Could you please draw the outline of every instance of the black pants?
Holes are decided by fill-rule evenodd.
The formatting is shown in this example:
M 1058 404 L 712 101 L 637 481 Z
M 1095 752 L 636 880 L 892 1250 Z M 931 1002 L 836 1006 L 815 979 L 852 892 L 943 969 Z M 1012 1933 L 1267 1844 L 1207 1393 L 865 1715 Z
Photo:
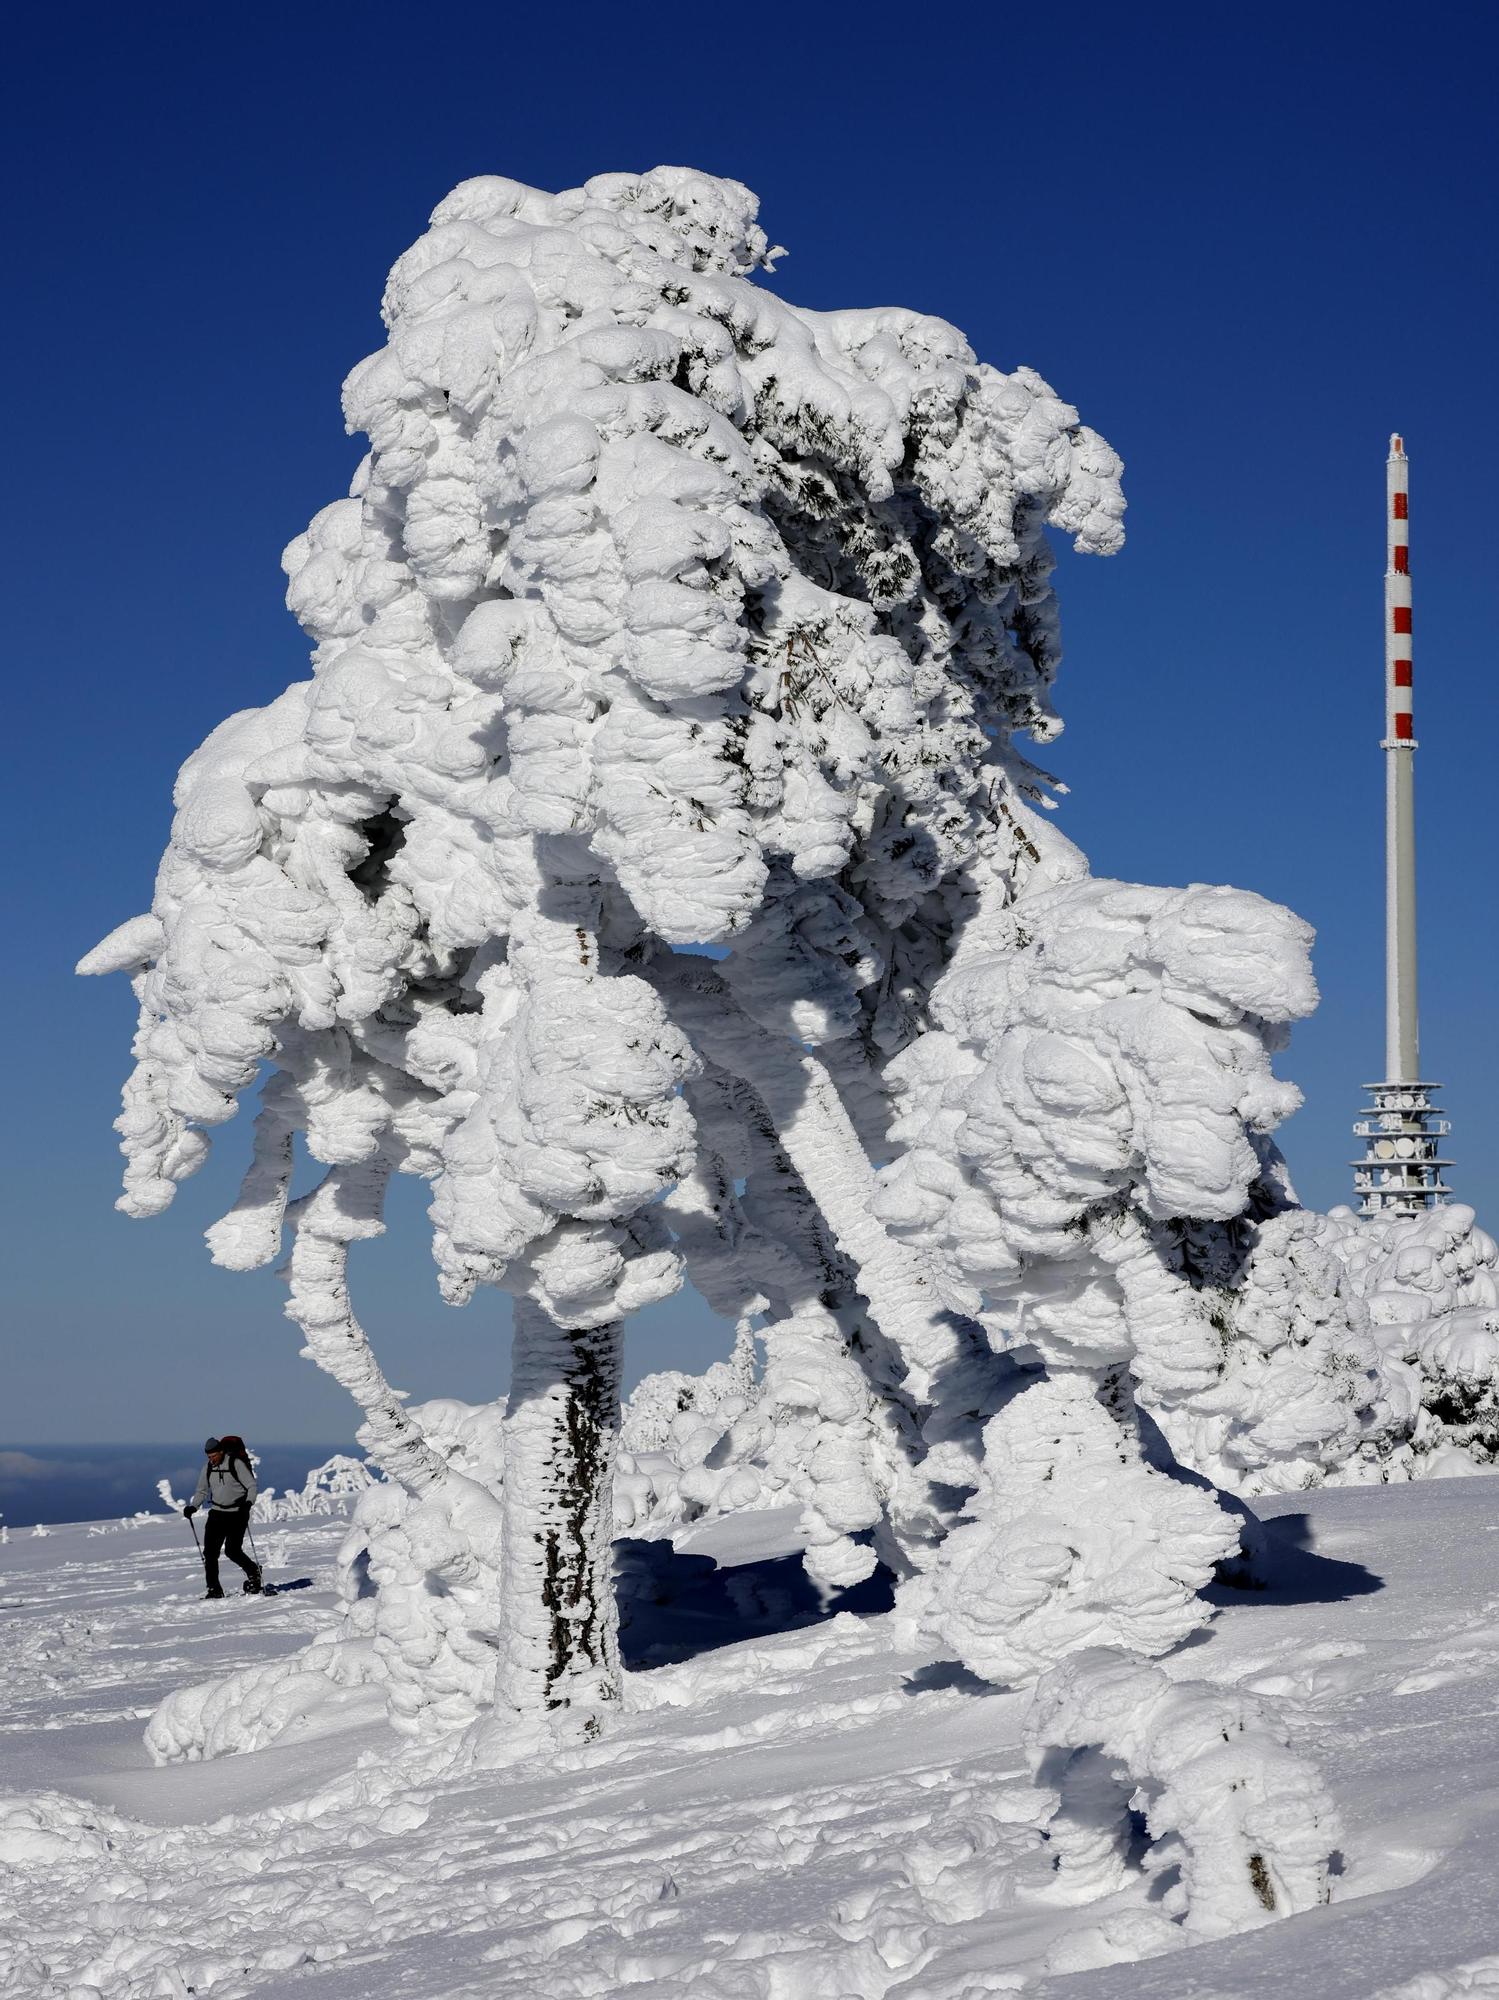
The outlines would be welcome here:
M 250 1507 L 246 1504 L 231 1511 L 209 1510 L 204 1524 L 203 1551 L 207 1583 L 210 1590 L 219 1589 L 219 1558 L 221 1551 L 251 1578 L 258 1576 L 258 1567 L 243 1551 L 243 1539 L 250 1520 Z

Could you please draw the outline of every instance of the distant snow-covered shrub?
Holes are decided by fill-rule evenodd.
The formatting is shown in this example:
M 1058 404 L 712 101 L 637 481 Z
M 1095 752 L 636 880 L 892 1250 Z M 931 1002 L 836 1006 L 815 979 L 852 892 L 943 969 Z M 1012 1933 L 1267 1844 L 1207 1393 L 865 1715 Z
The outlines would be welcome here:
M 1231 1222 L 1177 1225 L 1175 1259 L 1220 1335 L 1223 1356 L 1217 1378 L 1152 1404 L 1152 1414 L 1182 1461 L 1226 1487 L 1246 1495 L 1331 1484 L 1379 1482 L 1481 1471 L 1499 1459 L 1499 1248 L 1476 1224 L 1472 1209 L 1456 1203 L 1409 1218 L 1362 1218 L 1341 1207 L 1324 1216 L 1287 1206 Z
M 748 1318 L 740 1318 L 732 1354 L 697 1376 L 675 1369 L 644 1376 L 624 1405 L 614 1479 L 614 1514 L 617 1531 L 638 1536 L 718 1512 L 765 1503 L 762 1481 L 752 1475 L 730 1483 L 720 1479 L 704 1483 L 702 1467 L 718 1450 L 727 1431 L 755 1400 L 755 1340 Z
M 1228 1489 L 1246 1495 L 1300 1489 L 1398 1463 L 1419 1416 L 1419 1385 L 1414 1372 L 1379 1343 L 1365 1302 L 1338 1254 L 1339 1230 L 1330 1218 L 1288 1208 L 1235 1226 L 1211 1225 L 1180 1231 L 1177 1262 L 1222 1342 L 1216 1377 L 1152 1404 L 1152 1415 L 1181 1461 Z
M 1425 1472 L 1448 1473 L 1499 1462 L 1499 1244 L 1478 1225 L 1472 1207 L 1455 1202 L 1409 1219 L 1358 1218 L 1345 1208 L 1331 1213 L 1332 1247 L 1347 1272 L 1349 1285 L 1365 1306 L 1388 1372 L 1409 1371 L 1416 1386 L 1419 1411 L 1410 1446 L 1393 1476 Z
M 278 1494 L 274 1488 L 267 1488 L 257 1499 L 255 1514 L 256 1520 L 281 1521 L 333 1514 L 342 1511 L 358 1499 L 369 1487 L 382 1481 L 384 1476 L 368 1459 L 359 1459 L 347 1454 L 336 1454 L 308 1474 L 302 1487 Z

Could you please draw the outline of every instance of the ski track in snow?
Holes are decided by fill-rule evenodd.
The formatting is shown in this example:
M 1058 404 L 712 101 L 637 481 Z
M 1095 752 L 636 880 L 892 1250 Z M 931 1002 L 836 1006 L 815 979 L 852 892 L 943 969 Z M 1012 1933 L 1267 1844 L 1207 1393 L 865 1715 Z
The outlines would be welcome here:
M 454 1778 L 387 1728 L 373 1690 L 350 1689 L 276 1746 L 221 1761 L 151 1768 L 140 1739 L 152 1706 L 172 1688 L 297 1650 L 328 1618 L 341 1519 L 293 1521 L 260 1537 L 273 1574 L 315 1582 L 280 1599 L 204 1604 L 180 1520 L 101 1532 L 79 1525 L 10 1541 L 1 1589 L 0 1991 L 55 2000 L 316 1995 L 321 2000 L 562 2000 L 627 1992 L 670 2000 L 961 2000 L 1022 1989 L 1042 2000 L 1297 2000 L 1448 2000 L 1499 1993 L 1499 1485 L 1471 1479 L 1293 1495 L 1256 1505 L 1326 1562 L 1293 1556 L 1281 1590 L 1226 1594 L 1213 1627 L 1166 1662 L 1169 1670 L 1277 1697 L 1321 1767 L 1347 1825 L 1347 1865 L 1333 1906 L 1230 1939 L 1138 1962 L 1104 1966 L 1107 1927 L 1149 1905 L 1159 1874 L 1082 1908 L 1058 1904 L 1019 1739 L 1028 1700 L 891 1646 L 889 1618 L 843 1616 L 628 1676 L 627 1712 L 603 1741 Z M 787 1547 L 785 1509 L 681 1534 L 678 1544 L 734 1565 Z

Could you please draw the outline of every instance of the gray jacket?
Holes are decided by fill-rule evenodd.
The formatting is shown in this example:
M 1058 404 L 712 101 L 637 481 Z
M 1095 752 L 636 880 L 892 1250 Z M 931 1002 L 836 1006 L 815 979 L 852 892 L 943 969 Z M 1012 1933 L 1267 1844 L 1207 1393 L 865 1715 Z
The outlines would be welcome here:
M 253 1502 L 256 1498 L 257 1488 L 253 1470 L 244 1460 L 225 1457 L 216 1467 L 205 1460 L 191 1502 L 199 1509 L 208 1501 L 216 1511 L 234 1511 Z

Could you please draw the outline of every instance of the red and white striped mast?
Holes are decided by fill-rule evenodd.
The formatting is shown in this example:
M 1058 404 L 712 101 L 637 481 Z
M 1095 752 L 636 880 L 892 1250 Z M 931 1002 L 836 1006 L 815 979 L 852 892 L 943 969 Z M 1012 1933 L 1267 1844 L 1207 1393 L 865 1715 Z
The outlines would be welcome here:
M 1419 1076 L 1413 779 L 1414 769 L 1412 601 L 1409 562 L 1408 463 L 1399 434 L 1391 437 L 1387 469 L 1387 563 L 1384 584 L 1386 731 L 1382 747 L 1386 761 L 1386 1079 L 1414 1083 Z
M 1386 767 L 1386 1081 L 1363 1086 L 1374 1095 L 1373 1114 L 1355 1124 L 1355 1133 L 1367 1140 L 1365 1158 L 1354 1165 L 1361 1212 L 1371 1215 L 1411 1215 L 1444 1202 L 1449 1192 L 1441 1180 L 1438 1141 L 1450 1128 L 1429 1100 L 1436 1085 L 1420 1080 L 1417 980 L 1415 857 L 1412 592 L 1409 556 L 1408 462 L 1400 434 L 1391 436 L 1386 479 L 1387 560 L 1384 584 L 1385 735 L 1382 744 Z

